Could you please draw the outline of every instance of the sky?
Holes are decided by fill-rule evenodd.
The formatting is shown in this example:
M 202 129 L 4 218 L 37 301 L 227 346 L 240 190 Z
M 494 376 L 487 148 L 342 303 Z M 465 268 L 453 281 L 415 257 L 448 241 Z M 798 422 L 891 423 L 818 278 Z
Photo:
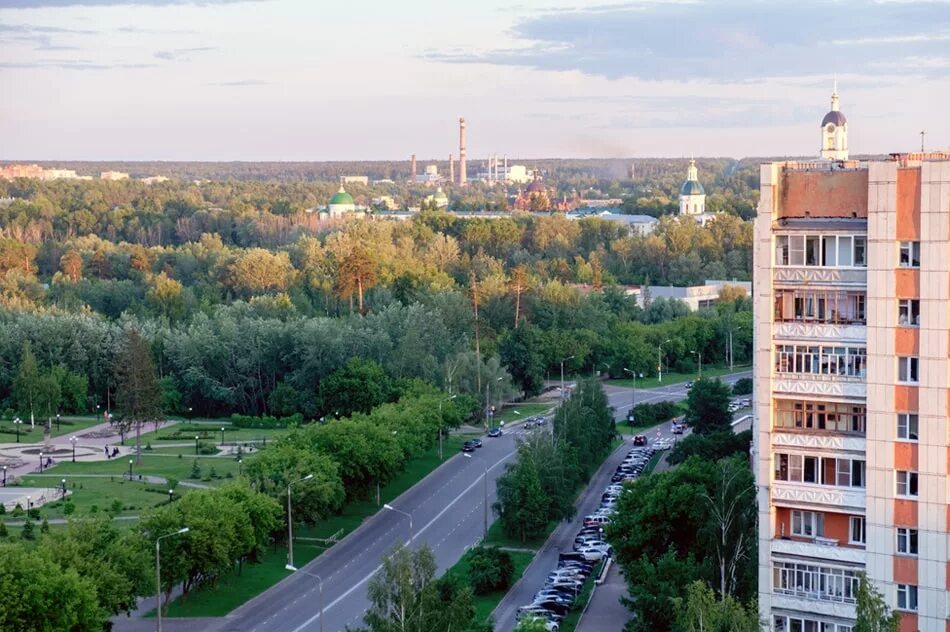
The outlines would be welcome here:
M 356 160 L 443 159 L 458 152 L 458 117 L 467 118 L 469 157 L 476 160 L 492 153 L 514 157 L 797 156 L 818 154 L 820 118 L 828 111 L 834 77 L 848 122 L 851 154 L 918 150 L 923 129 L 928 149 L 950 149 L 950 0 L 827 1 L 637 0 L 622 2 L 545 0 L 0 0 L 0 160 Z

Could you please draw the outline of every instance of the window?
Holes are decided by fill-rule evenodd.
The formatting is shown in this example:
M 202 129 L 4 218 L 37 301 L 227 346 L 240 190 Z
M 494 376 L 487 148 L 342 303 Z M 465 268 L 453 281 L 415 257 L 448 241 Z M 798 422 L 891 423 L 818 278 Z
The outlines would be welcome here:
M 918 432 L 919 423 L 917 414 L 909 413 L 899 413 L 897 416 L 897 435 L 898 439 L 910 441 L 917 441 L 919 437 Z
M 905 383 L 919 383 L 919 358 L 915 357 L 898 357 L 898 381 Z
M 918 607 L 917 598 L 917 586 L 913 585 L 899 584 L 897 586 L 897 606 L 898 610 L 916 611 Z
M 862 545 L 866 544 L 866 537 L 865 518 L 861 516 L 851 516 L 849 520 L 849 543 Z
M 918 473 L 907 471 L 896 471 L 896 494 L 899 496 L 918 497 Z
M 859 571 L 791 562 L 774 562 L 773 567 L 773 590 L 777 593 L 794 595 L 808 599 L 849 603 L 855 603 L 859 579 Z
M 791 531 L 793 536 L 808 537 L 823 536 L 823 514 L 817 512 L 793 510 L 791 513 Z
M 898 305 L 898 326 L 920 326 L 920 301 L 917 299 L 901 299 Z
M 775 266 L 842 267 L 866 267 L 866 236 L 842 235 L 797 234 L 793 235 L 775 235 Z
M 821 621 L 816 619 L 806 618 L 800 616 L 774 615 L 774 632 L 852 632 L 852 627 L 848 625 L 837 623 Z
M 866 425 L 866 407 L 843 403 L 823 402 L 809 402 L 793 400 L 775 400 L 774 405 L 775 412 L 774 423 L 775 430 L 788 429 L 796 429 L 814 431 L 865 433 Z
M 913 528 L 897 527 L 897 553 L 907 555 L 918 555 L 918 530 Z
M 775 319 L 779 322 L 808 322 L 842 324 L 865 324 L 865 294 L 855 292 L 807 289 L 778 289 L 774 291 Z
M 907 241 L 899 243 L 899 267 L 920 268 L 920 242 L 916 241 Z
M 776 345 L 776 371 L 782 373 L 793 373 L 838 376 L 849 378 L 864 378 L 866 374 L 866 349 L 858 347 L 791 345 Z
M 866 267 L 866 237 L 856 237 L 854 239 L 854 243 L 853 247 L 854 257 L 853 266 L 858 267 Z
M 865 486 L 866 463 L 862 460 L 844 458 L 807 456 L 792 454 L 776 453 L 774 465 L 774 480 L 781 481 L 826 485 L 830 486 L 860 488 Z

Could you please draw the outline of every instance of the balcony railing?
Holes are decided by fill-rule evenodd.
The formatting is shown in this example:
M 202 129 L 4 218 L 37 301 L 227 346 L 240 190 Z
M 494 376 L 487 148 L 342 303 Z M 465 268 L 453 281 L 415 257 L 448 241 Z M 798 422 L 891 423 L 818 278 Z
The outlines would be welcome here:
M 838 487 L 806 483 L 800 483 L 781 481 L 773 481 L 770 489 L 773 502 L 782 505 L 796 507 L 822 505 L 836 508 L 840 511 L 847 509 L 853 509 L 860 513 L 864 512 L 866 508 L 866 493 L 864 488 L 850 487 Z

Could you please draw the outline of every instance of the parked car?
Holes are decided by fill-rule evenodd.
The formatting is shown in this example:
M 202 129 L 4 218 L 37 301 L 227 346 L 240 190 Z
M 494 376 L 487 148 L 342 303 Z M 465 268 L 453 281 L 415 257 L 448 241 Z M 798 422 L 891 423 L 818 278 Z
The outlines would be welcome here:
M 483 447 L 483 444 L 481 440 L 477 438 L 470 440 L 474 444 L 475 448 L 479 448 Z
M 487 434 L 488 437 L 498 437 L 502 436 L 503 432 L 501 428 L 497 427 L 490 429 Z
M 470 440 L 464 442 L 461 448 L 461 452 L 475 452 L 476 448 L 475 442 Z

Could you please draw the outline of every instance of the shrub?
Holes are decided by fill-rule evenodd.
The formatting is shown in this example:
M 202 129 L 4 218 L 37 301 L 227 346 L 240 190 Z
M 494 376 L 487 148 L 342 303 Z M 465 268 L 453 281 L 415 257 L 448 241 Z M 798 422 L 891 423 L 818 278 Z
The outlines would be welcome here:
M 495 547 L 478 546 L 472 550 L 469 567 L 469 581 L 474 593 L 480 595 L 506 589 L 510 586 L 514 571 L 514 566 L 510 554 Z
M 75 511 L 75 504 L 69 500 L 63 504 L 63 513 L 67 516 L 72 515 Z
M 663 401 L 655 403 L 644 403 L 638 404 L 633 408 L 634 420 L 635 425 L 645 427 L 653 426 L 671 419 L 677 416 L 677 408 L 675 403 L 671 401 Z
M 201 479 L 201 468 L 198 462 L 198 459 L 194 459 L 190 474 L 190 479 Z
M 2 515 L 6 514 L 6 510 L 5 505 L 4 506 L 1 502 L 0 504 L 0 515 Z
M 168 477 L 166 483 L 167 481 L 167 488 L 173 490 L 177 487 L 179 483 L 178 479 L 170 477 Z M 167 489 L 166 492 L 164 493 L 167 493 Z
M 24 511 L 21 504 L 18 502 L 15 506 L 12 512 L 12 516 L 15 517 L 20 517 L 24 515 Z
M 39 520 L 40 518 L 40 510 L 37 508 L 33 508 L 28 511 L 28 517 L 34 520 Z
M 5 523 L 3 520 L 0 520 L 0 538 L 3 538 L 8 537 L 9 534 Z
M 118 515 L 123 510 L 124 506 L 120 499 L 114 499 L 109 507 L 108 512 L 113 515 Z
M 218 448 L 211 443 L 199 442 L 198 447 L 198 453 L 202 455 L 210 455 L 218 453 Z
M 34 524 L 31 520 L 27 520 L 22 527 L 21 536 L 22 540 L 35 540 Z
M 286 417 L 259 416 L 261 417 L 234 414 L 231 418 L 233 426 L 240 428 L 269 429 L 277 429 L 288 428 L 292 426 L 298 426 L 303 424 L 303 416 L 299 413 Z
M 734 395 L 747 395 L 753 392 L 753 379 L 747 377 L 737 380 L 732 389 Z
M 44 534 L 48 534 L 50 529 L 48 520 L 44 517 L 41 524 L 40 528 L 40 532 Z
M 214 466 L 212 464 L 209 474 L 210 478 L 214 479 L 218 479 L 218 475 Z

